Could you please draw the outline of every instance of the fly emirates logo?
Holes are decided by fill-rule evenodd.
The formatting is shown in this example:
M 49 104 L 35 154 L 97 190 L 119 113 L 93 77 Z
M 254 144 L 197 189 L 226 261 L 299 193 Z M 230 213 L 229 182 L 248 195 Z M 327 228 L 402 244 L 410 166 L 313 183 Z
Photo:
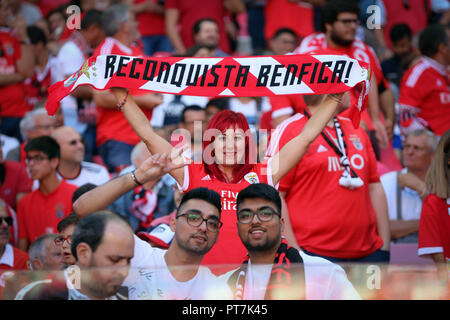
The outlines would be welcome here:
M 329 156 L 328 159 L 328 172 L 344 171 L 344 167 L 340 165 L 340 158 L 336 156 Z M 364 163 L 364 159 L 361 155 L 357 154 L 355 154 L 350 157 L 350 163 L 351 167 L 355 169 L 360 170 L 364 167 L 365 161 Z
M 235 192 L 228 190 L 222 190 L 221 192 L 222 206 L 222 210 L 230 210 L 234 212 L 236 212 L 236 201 L 238 193 L 239 192 Z

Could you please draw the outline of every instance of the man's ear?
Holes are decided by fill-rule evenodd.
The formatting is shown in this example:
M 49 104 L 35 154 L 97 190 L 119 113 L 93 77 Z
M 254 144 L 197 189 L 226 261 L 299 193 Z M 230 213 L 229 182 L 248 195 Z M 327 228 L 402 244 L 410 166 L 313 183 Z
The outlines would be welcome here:
M 176 232 L 176 219 L 174 216 L 172 219 L 171 217 L 170 223 L 170 227 L 173 232 Z
M 91 261 L 93 253 L 91 247 L 86 243 L 82 242 L 77 245 L 76 249 L 77 255 L 77 260 L 81 266 L 85 267 L 89 266 Z
M 50 159 L 50 161 L 52 168 L 56 169 L 58 167 L 60 160 L 59 158 L 54 158 Z
M 31 260 L 30 264 L 32 268 L 32 270 L 41 270 L 43 269 L 43 265 L 42 261 L 38 258 L 34 258 L 36 259 Z

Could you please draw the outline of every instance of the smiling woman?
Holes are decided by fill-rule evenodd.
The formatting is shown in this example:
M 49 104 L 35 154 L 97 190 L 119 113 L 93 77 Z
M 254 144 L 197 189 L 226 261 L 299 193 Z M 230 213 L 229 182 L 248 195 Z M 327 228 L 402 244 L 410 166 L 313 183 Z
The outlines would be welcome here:
M 214 273 L 219 274 L 232 269 L 234 264 L 239 264 L 247 252 L 238 236 L 236 228 L 236 197 L 239 191 L 253 183 L 265 183 L 275 187 L 282 177 L 287 174 L 304 155 L 309 145 L 320 133 L 331 118 L 338 112 L 341 107 L 340 99 L 343 94 L 338 94 L 324 99 L 318 112 L 312 116 L 304 130 L 272 158 L 260 163 L 256 162 L 256 148 L 251 135 L 247 121 L 243 115 L 229 110 L 221 111 L 212 118 L 203 137 L 203 161 L 199 163 L 192 163 L 182 168 L 176 169 L 170 172 L 177 182 L 182 191 L 186 192 L 197 187 L 206 187 L 216 191 L 221 195 L 222 207 L 221 219 L 223 223 L 217 243 L 205 256 L 202 264 L 215 265 L 221 264 L 224 267 L 213 269 Z M 168 142 L 157 135 L 133 99 L 125 89 L 116 88 L 112 89 L 118 101 L 123 107 L 123 112 L 129 123 L 144 142 L 152 154 L 173 154 L 173 148 Z M 173 161 L 181 162 L 186 160 L 180 158 Z

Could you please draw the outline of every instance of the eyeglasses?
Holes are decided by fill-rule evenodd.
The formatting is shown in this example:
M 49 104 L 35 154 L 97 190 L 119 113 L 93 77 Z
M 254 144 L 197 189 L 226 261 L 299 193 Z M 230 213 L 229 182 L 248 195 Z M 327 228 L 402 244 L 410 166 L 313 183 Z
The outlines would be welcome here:
M 280 214 L 272 208 L 270 207 L 261 207 L 255 212 L 249 209 L 243 209 L 239 211 L 237 215 L 238 221 L 239 223 L 248 224 L 252 222 L 255 214 L 257 215 L 258 219 L 262 222 L 267 222 L 272 220 L 274 215 L 276 215 L 280 217 Z
M 54 243 L 59 246 L 62 246 L 64 243 L 64 241 L 68 241 L 67 242 L 70 246 L 71 242 L 71 237 L 70 235 L 66 237 L 60 236 L 58 236 L 54 239 Z
M 212 232 L 218 232 L 218 230 L 222 227 L 223 223 L 217 217 L 213 216 L 207 218 L 207 219 L 203 218 L 201 212 L 197 210 L 190 210 L 185 213 L 181 214 L 175 217 L 178 218 L 184 216 L 186 216 L 187 223 L 192 226 L 194 227 L 198 227 L 205 221 L 206 221 L 206 225 L 208 230 Z
M 8 226 L 12 226 L 13 222 L 13 218 L 11 217 L 0 217 L 0 225 L 4 224 L 3 223 L 4 220 Z
M 49 159 L 47 156 L 39 155 L 32 157 L 27 156 L 25 159 L 26 163 L 36 162 L 40 162 L 44 160 Z
M 335 21 L 341 22 L 345 25 L 353 24 L 357 24 L 358 26 L 359 22 L 359 19 L 339 19 Z

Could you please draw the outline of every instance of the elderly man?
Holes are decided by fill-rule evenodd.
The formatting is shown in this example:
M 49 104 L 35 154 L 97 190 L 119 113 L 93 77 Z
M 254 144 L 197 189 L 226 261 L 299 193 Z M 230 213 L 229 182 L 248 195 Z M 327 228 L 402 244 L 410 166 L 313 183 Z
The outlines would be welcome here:
M 57 234 L 44 234 L 35 240 L 31 245 L 29 249 L 30 265 L 32 270 L 58 270 L 62 269 L 63 265 L 62 254 L 60 248 L 56 245 L 55 239 L 57 238 Z
M 406 138 L 404 142 L 402 154 L 404 167 L 401 171 L 390 172 L 380 177 L 387 199 L 390 223 L 391 237 L 395 242 L 402 243 L 417 243 L 418 239 L 419 222 L 423 199 L 427 194 L 427 190 L 425 182 L 425 176 L 433 158 L 437 145 L 437 137 L 432 133 L 424 129 L 419 129 L 410 133 Z
M 85 148 L 80 134 L 72 127 L 65 126 L 57 128 L 52 134 L 52 137 L 57 141 L 60 147 L 60 162 L 57 170 L 58 178 L 66 180 L 66 181 L 79 187 L 80 186 L 87 183 L 100 184 L 107 182 L 110 178 L 108 171 L 102 166 L 94 163 L 83 161 L 85 154 Z
M 56 119 L 48 115 L 45 108 L 40 108 L 27 112 L 20 123 L 20 130 L 22 137 L 24 141 L 21 146 L 11 150 L 7 153 L 6 160 L 21 161 L 25 166 L 25 154 L 24 147 L 28 141 L 34 138 L 42 136 L 50 135 L 56 127 Z

